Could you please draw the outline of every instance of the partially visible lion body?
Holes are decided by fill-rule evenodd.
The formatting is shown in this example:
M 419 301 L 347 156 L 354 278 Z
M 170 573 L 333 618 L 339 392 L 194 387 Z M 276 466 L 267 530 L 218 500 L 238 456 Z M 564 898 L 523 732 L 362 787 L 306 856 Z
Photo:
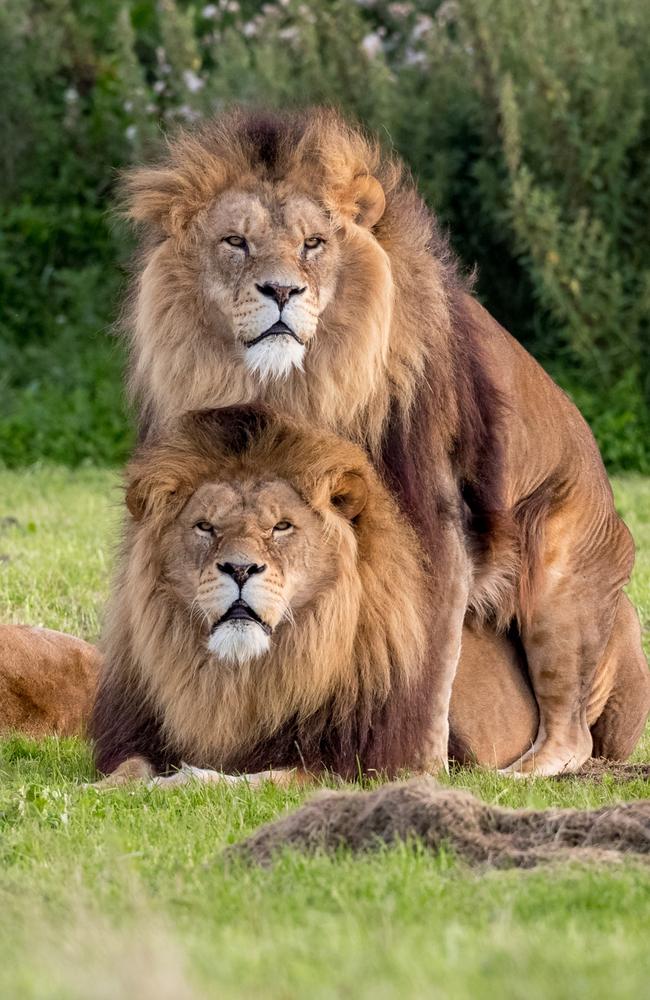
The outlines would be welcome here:
M 108 773 L 136 752 L 150 760 L 160 771 L 185 759 L 197 766 L 230 771 L 253 771 L 268 767 L 328 768 L 352 778 L 360 767 L 393 773 L 403 766 L 426 768 L 429 756 L 428 736 L 432 679 L 425 655 L 426 583 L 418 546 L 408 523 L 399 524 L 396 508 L 358 448 L 344 440 L 303 432 L 285 424 L 256 427 L 255 415 L 241 429 L 239 416 L 226 410 L 223 415 L 187 416 L 181 428 L 161 445 L 145 449 L 130 467 L 129 505 L 134 510 L 141 501 L 145 514 L 130 519 L 123 546 L 122 562 L 108 614 L 105 632 L 105 667 L 92 725 L 99 769 Z M 319 517 L 321 539 L 336 579 L 275 633 L 270 653 L 242 667 L 226 667 L 208 652 L 205 616 L 192 613 L 192 602 L 180 599 L 165 577 L 164 561 L 174 541 L 171 532 L 179 509 L 203 482 L 251 479 L 289 481 Z M 352 527 L 331 504 L 331 492 L 344 474 L 362 477 L 369 489 L 368 502 Z
M 80 735 L 85 729 L 93 704 L 100 667 L 100 654 L 93 646 L 73 636 L 49 629 L 23 625 L 0 625 L 0 734 L 20 733 L 37 739 L 50 735 L 68 736 Z
M 453 688 L 450 707 L 451 733 L 450 756 L 460 763 L 503 768 L 521 759 L 534 744 L 539 725 L 539 710 L 528 678 L 524 655 L 508 637 L 481 627 L 465 626 L 461 654 Z M 633 752 L 643 732 L 650 707 L 650 678 L 640 643 L 640 626 L 634 607 L 624 594 L 619 604 L 612 633 L 587 698 L 586 716 L 593 741 L 592 756 L 610 761 L 626 761 Z
M 92 723 L 98 769 L 132 775 L 135 756 L 158 774 L 187 762 L 194 767 L 255 774 L 264 769 L 297 768 L 312 775 L 326 769 L 347 778 L 373 772 L 391 776 L 402 770 L 429 771 L 434 676 L 426 645 L 426 621 L 431 612 L 428 566 L 413 532 L 359 447 L 333 436 L 308 430 L 259 410 L 240 409 L 186 415 L 177 428 L 140 450 L 129 469 L 127 498 L 130 514 L 105 630 L 105 664 Z M 309 554 L 303 567 L 290 560 L 283 573 L 299 577 L 305 603 L 288 606 L 286 620 L 277 619 L 269 651 L 236 666 L 216 658 L 209 638 L 225 608 L 210 601 L 216 585 L 210 566 L 223 558 L 220 547 L 205 561 L 203 577 L 189 587 L 180 523 L 203 515 L 192 504 L 214 481 L 231 484 L 243 500 L 233 551 L 244 551 L 244 537 L 256 537 L 259 515 L 245 498 L 260 495 L 260 482 L 273 507 L 274 483 L 289 483 L 311 514 L 299 530 L 309 534 Z M 450 750 L 455 760 L 503 767 L 525 754 L 536 737 L 539 715 L 522 657 L 505 637 L 466 627 L 451 703 L 454 738 Z M 638 739 L 648 701 L 647 670 L 625 643 L 635 612 L 626 601 L 620 607 L 610 649 L 588 697 L 588 720 L 595 732 L 598 751 L 616 758 L 627 757 Z M 263 554 L 271 594 L 278 590 L 283 575 L 270 547 Z M 352 482 L 358 484 L 354 504 L 340 505 Z
M 140 432 L 162 427 L 186 409 L 259 401 L 364 444 L 420 536 L 434 566 L 429 648 L 438 661 L 438 757 L 446 740 L 446 716 L 465 609 L 497 630 L 518 622 L 542 719 L 536 741 L 521 770 L 548 774 L 580 766 L 592 750 L 584 697 L 599 670 L 635 556 L 631 536 L 616 513 L 609 484 L 594 439 L 575 407 L 523 348 L 468 294 L 438 228 L 397 161 L 331 112 L 317 112 L 283 117 L 231 114 L 172 144 L 168 160 L 158 167 L 138 169 L 127 177 L 128 212 L 149 233 L 127 321 L 131 339 L 131 391 L 140 408 Z M 288 297 L 287 318 L 297 317 L 301 354 L 290 335 L 267 341 L 264 370 L 250 352 L 258 347 L 275 287 Z M 635 624 L 628 638 L 641 656 Z M 323 243 L 312 251 L 312 232 Z M 283 323 L 282 303 L 272 312 Z

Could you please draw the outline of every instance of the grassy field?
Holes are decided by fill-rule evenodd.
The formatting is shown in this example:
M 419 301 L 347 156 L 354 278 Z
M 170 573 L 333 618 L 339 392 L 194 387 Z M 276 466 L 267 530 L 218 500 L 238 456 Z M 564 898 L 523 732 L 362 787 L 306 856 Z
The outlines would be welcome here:
M 607 870 L 574 866 L 531 872 L 469 872 L 447 855 L 435 857 L 407 846 L 360 859 L 284 857 L 271 872 L 227 864 L 220 857 L 221 848 L 304 797 L 305 791 L 204 788 L 118 791 L 103 795 L 78 784 L 93 774 L 87 747 L 75 741 L 50 741 L 40 746 L 17 738 L 0 743 L 0 997 L 181 998 L 406 997 L 601 998 L 642 997 L 649 981 L 650 871 L 626 863 Z M 97 635 L 119 518 L 119 481 L 109 472 L 46 469 L 0 475 L 0 621 L 26 621 L 70 630 L 92 640 Z M 501 805 L 590 805 L 649 796 L 648 782 L 512 781 L 477 770 L 456 773 L 449 781 Z M 639 555 L 630 593 L 641 613 L 647 641 L 650 624 L 650 481 L 630 478 L 616 481 L 617 504 L 638 539 Z M 648 735 L 636 756 L 650 761 Z

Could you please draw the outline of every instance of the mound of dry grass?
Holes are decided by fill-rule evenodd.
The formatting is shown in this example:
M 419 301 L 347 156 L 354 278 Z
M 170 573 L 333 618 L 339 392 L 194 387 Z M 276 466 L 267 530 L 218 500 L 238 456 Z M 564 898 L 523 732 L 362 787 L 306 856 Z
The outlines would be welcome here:
M 264 826 L 231 850 L 232 854 L 263 864 L 270 863 L 276 853 L 284 848 L 294 848 L 309 852 L 347 847 L 355 852 L 367 851 L 381 845 L 416 839 L 434 851 L 444 846 L 471 865 L 530 868 L 538 864 L 557 860 L 612 861 L 627 855 L 646 861 L 650 860 L 650 799 L 589 810 L 568 809 L 526 810 L 506 809 L 487 805 L 468 793 L 440 786 L 430 778 L 417 778 L 404 783 L 393 783 L 371 792 L 326 792 L 317 795 L 296 811 Z

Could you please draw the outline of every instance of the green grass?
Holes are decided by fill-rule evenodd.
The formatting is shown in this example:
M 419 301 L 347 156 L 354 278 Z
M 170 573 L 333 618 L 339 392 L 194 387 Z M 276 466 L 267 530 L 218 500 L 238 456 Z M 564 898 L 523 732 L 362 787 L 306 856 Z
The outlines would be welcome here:
M 304 790 L 202 788 L 116 791 L 102 795 L 78 784 L 93 775 L 88 748 L 76 741 L 30 742 L 16 737 L 0 745 L 0 997 L 149 998 L 348 997 L 539 998 L 637 998 L 646 992 L 650 966 L 646 932 L 650 922 L 650 870 L 623 863 L 611 869 L 567 866 L 531 872 L 470 872 L 448 855 L 434 857 L 411 847 L 394 848 L 363 859 L 285 856 L 271 872 L 224 863 L 220 849 L 304 797 Z M 119 518 L 119 479 L 109 472 L 46 468 L 0 475 L 0 619 L 62 627 L 91 639 L 97 635 Z M 648 796 L 648 782 L 510 781 L 488 772 L 462 771 L 449 780 L 489 801 L 511 806 L 590 805 Z M 630 594 L 641 611 L 647 641 L 650 624 L 650 481 L 626 477 L 615 482 L 618 506 L 635 534 L 640 552 Z M 647 736 L 636 757 L 650 760 L 650 741 Z

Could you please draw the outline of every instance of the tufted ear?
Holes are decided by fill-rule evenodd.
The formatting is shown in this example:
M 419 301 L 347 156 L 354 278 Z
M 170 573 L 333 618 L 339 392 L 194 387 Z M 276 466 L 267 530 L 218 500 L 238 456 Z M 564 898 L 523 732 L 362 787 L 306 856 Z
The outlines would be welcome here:
M 380 220 L 384 213 L 386 202 L 384 191 L 381 184 L 375 177 L 369 175 L 355 178 L 354 202 L 357 209 L 356 221 L 358 225 L 370 229 Z
M 173 169 L 158 167 L 142 167 L 130 170 L 123 175 L 121 185 L 121 197 L 123 214 L 135 222 L 148 225 L 169 235 L 172 229 L 172 207 L 179 193 L 180 188 L 178 175 Z
M 344 473 L 336 479 L 333 485 L 330 500 L 333 507 L 345 518 L 352 521 L 362 512 L 366 505 L 368 497 L 368 486 L 364 478 L 356 472 L 350 472 Z
M 179 469 L 175 469 L 173 464 L 167 465 L 163 462 L 157 462 L 155 456 L 151 456 L 145 461 L 132 463 L 128 470 L 125 499 L 126 505 L 134 520 L 141 521 L 148 519 L 158 521 L 160 525 L 173 519 L 194 491 L 192 485 Z

